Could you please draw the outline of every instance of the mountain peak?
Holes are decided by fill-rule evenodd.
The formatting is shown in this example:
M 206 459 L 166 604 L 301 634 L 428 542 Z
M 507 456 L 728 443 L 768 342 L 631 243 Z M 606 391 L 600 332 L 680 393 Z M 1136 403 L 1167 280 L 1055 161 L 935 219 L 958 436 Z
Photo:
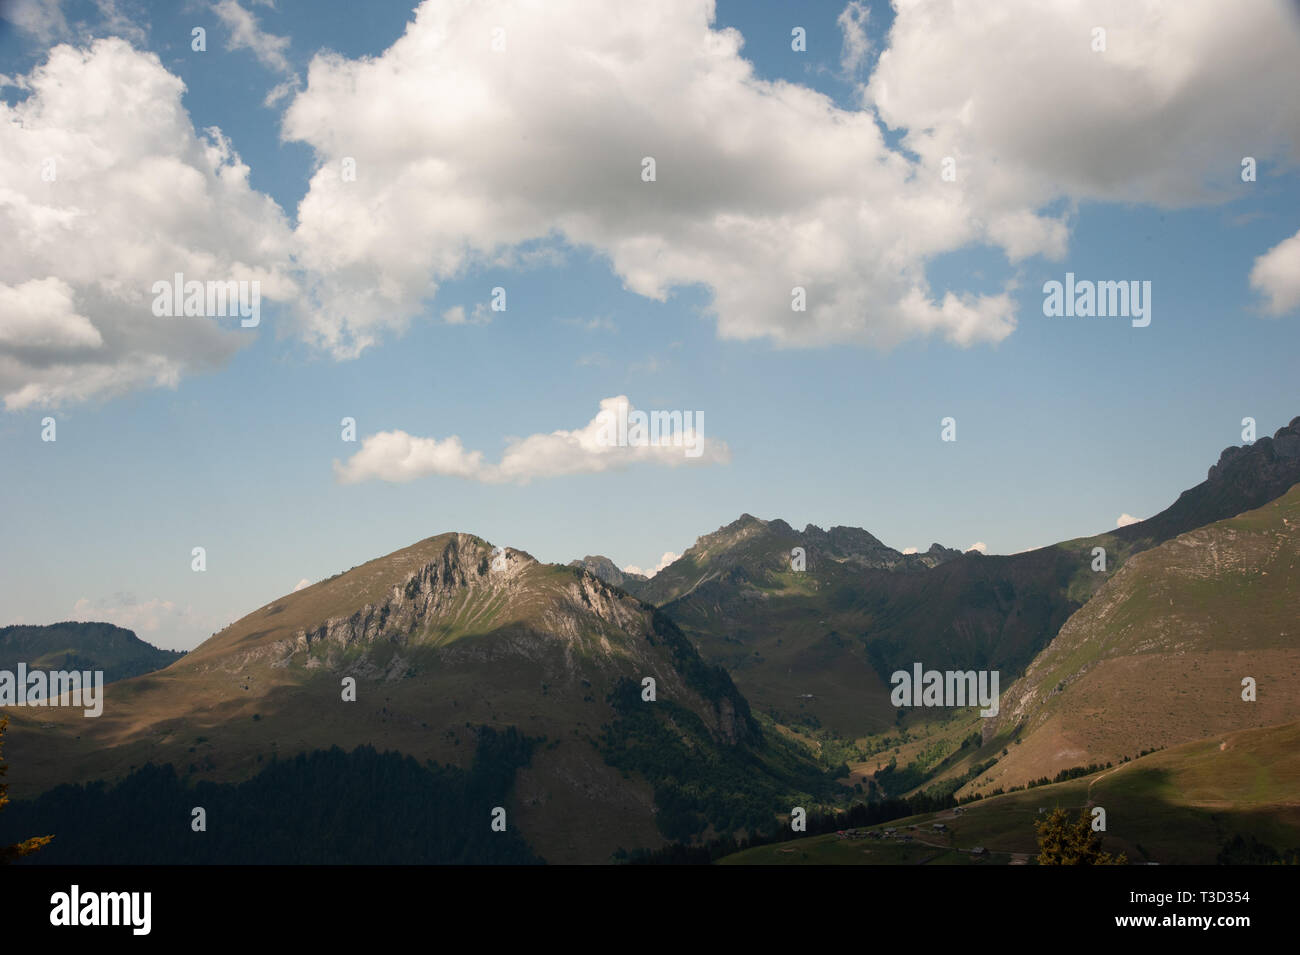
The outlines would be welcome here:
M 634 596 L 640 597 L 642 587 L 650 578 L 645 575 L 623 571 L 610 559 L 602 555 L 588 555 L 581 559 L 570 561 L 567 566 L 585 570 L 606 583 L 623 589 Z
M 1209 468 L 1206 480 L 1182 493 L 1171 506 L 1149 519 L 1117 529 L 1113 533 L 1121 539 L 1163 541 L 1194 528 L 1225 519 L 1258 507 L 1280 496 L 1300 480 L 1300 416 L 1270 436 L 1265 435 L 1248 445 L 1227 447 L 1222 451 L 1217 463 Z

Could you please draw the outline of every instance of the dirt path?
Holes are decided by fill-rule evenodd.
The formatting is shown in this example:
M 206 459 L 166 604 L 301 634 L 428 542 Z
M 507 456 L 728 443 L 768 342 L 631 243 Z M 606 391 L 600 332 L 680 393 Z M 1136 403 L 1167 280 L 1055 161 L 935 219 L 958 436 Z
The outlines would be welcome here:
M 1090 803 L 1093 786 L 1104 778 L 1119 771 L 1132 763 L 1121 763 L 1121 764 L 1096 776 L 1089 784 L 1087 792 L 1087 796 Z

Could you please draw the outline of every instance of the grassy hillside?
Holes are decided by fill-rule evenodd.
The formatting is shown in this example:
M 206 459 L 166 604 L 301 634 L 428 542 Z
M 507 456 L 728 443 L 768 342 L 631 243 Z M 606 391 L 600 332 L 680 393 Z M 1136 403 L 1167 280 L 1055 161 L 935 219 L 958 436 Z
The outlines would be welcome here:
M 1300 717 L 1300 630 L 1295 611 L 1295 594 L 1300 592 L 1300 488 L 1299 484 L 1281 498 L 1254 510 L 1191 532 L 1132 558 L 1083 609 L 1074 615 L 1020 681 L 1006 691 L 995 729 L 996 740 L 1018 739 L 1008 757 L 966 790 L 988 792 L 1076 765 L 1117 760 L 1126 755 L 1246 727 L 1270 725 Z M 1257 681 L 1257 701 L 1242 701 L 1242 680 L 1249 676 Z
M 1132 863 L 1199 864 L 1259 862 L 1300 852 L 1300 721 L 1287 724 L 1224 734 L 1175 747 L 1084 777 L 967 803 L 960 809 L 914 816 L 866 828 L 882 831 L 891 827 L 912 839 L 840 839 L 834 834 L 814 836 L 749 849 L 724 858 L 724 864 L 1027 864 L 1038 854 L 1034 824 L 1042 811 L 1100 806 L 1106 810 L 1107 827 L 1103 840 L 1107 852 L 1124 852 Z M 970 855 L 975 846 L 989 850 L 988 857 Z M 946 831 L 935 833 L 934 822 L 942 822 Z

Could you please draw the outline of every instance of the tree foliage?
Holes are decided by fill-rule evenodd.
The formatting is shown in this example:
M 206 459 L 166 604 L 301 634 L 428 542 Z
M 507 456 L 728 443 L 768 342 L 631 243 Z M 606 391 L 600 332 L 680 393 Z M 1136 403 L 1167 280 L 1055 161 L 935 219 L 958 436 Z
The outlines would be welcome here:
M 115 865 L 248 864 L 321 865 L 531 864 L 540 861 L 511 818 L 505 832 L 491 830 L 491 809 L 508 806 L 517 768 L 528 763 L 538 739 L 523 736 L 513 726 L 502 731 L 480 726 L 474 759 L 468 769 L 418 761 L 412 756 L 361 746 L 348 753 L 337 747 L 273 761 L 254 777 L 237 784 L 186 780 L 170 764 L 141 766 L 119 781 L 60 785 L 32 800 L 15 801 L 0 822 L 0 841 L 26 831 L 57 830 L 62 838 L 30 861 L 42 865 Z M 205 808 L 207 828 L 196 832 L 192 827 L 192 808 Z
M 0 845 L 0 864 L 7 864 L 18 858 L 34 853 L 47 844 L 54 838 L 51 834 L 46 836 L 32 837 L 10 845 Z M 0 779 L 6 775 L 8 767 L 3 761 L 3 740 L 8 721 L 7 717 L 0 717 Z M 9 801 L 7 794 L 8 784 L 0 781 L 0 810 L 1 812 Z
M 1102 851 L 1102 839 L 1099 833 L 1092 831 L 1091 818 L 1085 808 L 1073 822 L 1065 810 L 1058 807 L 1044 819 L 1035 822 L 1040 850 L 1037 862 L 1041 865 L 1127 865 L 1127 860 L 1124 854 L 1114 857 Z

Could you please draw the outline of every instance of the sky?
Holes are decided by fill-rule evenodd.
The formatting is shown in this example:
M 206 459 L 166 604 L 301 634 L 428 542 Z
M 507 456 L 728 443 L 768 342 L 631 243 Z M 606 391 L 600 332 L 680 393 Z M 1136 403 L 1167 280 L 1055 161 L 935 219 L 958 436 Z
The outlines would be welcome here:
M 159 646 L 184 649 L 285 593 L 437 533 L 462 530 L 556 563 L 595 553 L 647 572 L 743 513 L 803 526 L 862 526 L 896 549 L 947 546 L 1007 555 L 1152 516 L 1201 479 L 1251 417 L 1261 437 L 1300 415 L 1300 110 L 1300 20 L 1293 4 L 1245 0 L 1228 19 L 1217 2 L 745 2 L 388 2 L 0 0 L 0 416 L 0 624 L 109 619 Z M 258 283 L 257 324 L 229 315 L 158 315 L 156 283 L 184 280 Z M 1132 282 L 1147 315 L 1047 315 L 1045 283 Z M 634 411 L 683 412 L 682 431 L 620 441 L 606 425 Z

